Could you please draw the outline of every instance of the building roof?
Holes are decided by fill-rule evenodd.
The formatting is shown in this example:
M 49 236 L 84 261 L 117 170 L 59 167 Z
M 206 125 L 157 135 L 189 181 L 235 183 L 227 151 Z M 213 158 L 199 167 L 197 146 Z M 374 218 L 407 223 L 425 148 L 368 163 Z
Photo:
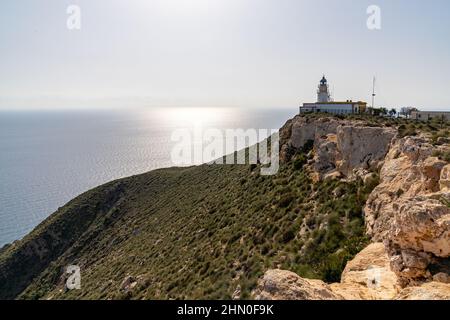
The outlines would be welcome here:
M 366 102 L 360 101 L 334 101 L 330 102 L 324 102 L 308 103 L 304 103 L 304 105 L 316 105 L 320 104 L 321 105 L 325 104 L 332 105 L 352 104 L 367 104 Z

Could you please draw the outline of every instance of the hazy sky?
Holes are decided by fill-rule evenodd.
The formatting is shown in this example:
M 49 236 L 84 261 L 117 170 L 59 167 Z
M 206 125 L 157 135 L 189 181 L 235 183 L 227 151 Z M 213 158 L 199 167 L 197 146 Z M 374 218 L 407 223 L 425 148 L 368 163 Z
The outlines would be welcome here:
M 75 108 L 150 106 L 227 106 L 250 107 L 295 107 L 301 103 L 316 101 L 315 90 L 322 73 L 327 75 L 336 100 L 349 99 L 370 101 L 372 76 L 377 75 L 378 103 L 388 107 L 409 106 L 436 108 L 450 106 L 450 1 L 370 0 L 158 0 L 2 0 L 0 6 L 0 109 L 36 108 Z M 68 30 L 66 8 L 73 3 L 81 8 L 81 30 Z M 368 6 L 373 4 L 381 8 L 381 30 L 369 30 L 366 25 Z

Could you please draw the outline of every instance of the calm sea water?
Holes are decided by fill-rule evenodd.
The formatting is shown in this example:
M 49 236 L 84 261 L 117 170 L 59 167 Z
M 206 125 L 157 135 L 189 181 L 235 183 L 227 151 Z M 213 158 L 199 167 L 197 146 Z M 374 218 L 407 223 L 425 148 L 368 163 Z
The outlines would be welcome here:
M 115 179 L 145 172 L 158 168 L 173 166 L 170 155 L 175 142 L 171 141 L 171 134 L 176 129 L 185 128 L 193 131 L 195 125 L 201 124 L 202 128 L 216 128 L 221 129 L 234 128 L 277 129 L 296 113 L 297 109 L 249 110 L 222 108 L 165 108 L 161 109 L 123 111 L 9 112 L 0 112 L 0 246 L 24 236 L 59 207 L 81 193 L 101 184 Z

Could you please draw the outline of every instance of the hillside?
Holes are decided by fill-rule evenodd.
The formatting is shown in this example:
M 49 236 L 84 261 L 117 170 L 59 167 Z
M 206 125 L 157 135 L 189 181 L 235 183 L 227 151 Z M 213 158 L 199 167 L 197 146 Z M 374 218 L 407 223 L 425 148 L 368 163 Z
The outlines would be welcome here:
M 344 120 L 321 116 L 315 116 L 300 125 L 298 133 L 292 125 L 293 121 L 305 121 L 298 118 L 289 121 L 281 130 L 281 149 L 282 161 L 279 174 L 272 176 L 259 175 L 260 165 L 204 165 L 186 168 L 163 169 L 111 182 L 80 195 L 53 214 L 23 239 L 0 249 L 0 298 L 7 299 L 200 299 L 249 298 L 259 279 L 270 269 L 286 269 L 306 278 L 317 278 L 329 283 L 340 281 L 342 272 L 349 261 L 369 243 L 372 234 L 365 235 L 367 226 L 364 208 L 372 191 L 380 182 L 380 168 L 394 136 L 406 136 L 424 132 L 434 141 L 447 136 L 446 129 L 419 124 L 412 128 L 407 124 L 375 120 L 349 118 Z M 356 131 L 373 137 L 374 130 L 384 139 L 382 144 L 368 143 L 378 150 L 362 153 L 349 144 L 348 157 L 338 153 L 330 159 L 336 138 L 330 136 L 319 143 L 316 120 L 325 123 L 327 128 L 343 127 L 342 137 Z M 65 290 L 64 268 L 72 264 L 81 266 L 82 286 L 80 290 Z M 436 156 L 448 162 L 446 148 L 436 148 Z M 309 136 L 309 128 L 314 123 L 313 135 Z

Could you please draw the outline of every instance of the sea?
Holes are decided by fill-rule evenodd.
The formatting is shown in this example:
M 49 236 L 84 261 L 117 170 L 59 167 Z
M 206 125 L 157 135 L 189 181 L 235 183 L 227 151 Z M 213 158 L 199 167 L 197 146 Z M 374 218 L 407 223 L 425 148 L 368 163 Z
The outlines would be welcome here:
M 198 130 L 217 129 L 224 133 L 226 129 L 278 129 L 290 118 L 296 114 L 298 108 L 213 108 L 170 107 L 166 108 L 126 108 L 111 110 L 45 111 L 0 111 L 0 247 L 23 237 L 56 210 L 81 193 L 112 180 L 143 173 L 159 168 L 174 166 L 172 151 L 181 141 L 175 139 L 179 132 L 190 133 L 194 141 Z

